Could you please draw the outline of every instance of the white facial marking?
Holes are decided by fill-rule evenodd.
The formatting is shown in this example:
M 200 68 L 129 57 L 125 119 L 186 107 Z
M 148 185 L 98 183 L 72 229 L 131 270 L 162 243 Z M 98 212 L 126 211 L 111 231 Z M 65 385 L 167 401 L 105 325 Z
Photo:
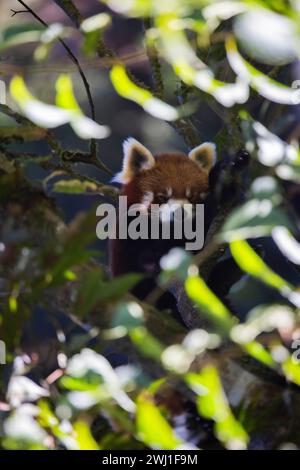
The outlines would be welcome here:
M 165 222 L 170 221 L 177 209 L 184 208 L 188 215 L 191 215 L 188 213 L 192 213 L 192 206 L 188 199 L 175 199 L 170 198 L 168 202 L 159 206 L 159 212 L 162 222 Z
M 186 196 L 188 199 L 191 195 L 191 189 L 192 188 L 188 187 L 186 189 Z
M 151 204 L 154 198 L 154 196 L 153 192 L 149 191 L 144 194 L 141 204 L 142 204 L 148 208 Z
M 167 193 L 168 197 L 171 197 L 173 192 L 171 187 L 168 187 L 167 189 Z
M 171 198 L 170 200 L 169 198 L 168 205 L 170 206 L 174 205 L 175 206 L 183 206 L 185 204 L 189 204 L 189 203 L 188 199 L 176 199 Z

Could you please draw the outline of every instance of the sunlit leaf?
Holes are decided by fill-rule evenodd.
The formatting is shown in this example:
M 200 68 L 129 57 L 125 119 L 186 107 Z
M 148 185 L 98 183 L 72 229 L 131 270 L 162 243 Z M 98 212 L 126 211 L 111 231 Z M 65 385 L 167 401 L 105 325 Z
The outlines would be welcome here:
M 129 16 L 149 16 L 152 12 L 152 8 L 153 8 L 151 0 L 125 0 L 121 2 L 118 0 L 103 0 L 110 8 L 118 13 L 125 14 Z
M 91 119 L 83 115 L 82 116 L 78 116 L 70 121 L 70 124 L 74 131 L 80 138 L 85 139 L 89 139 L 93 138 L 98 139 L 103 139 L 108 137 L 110 133 L 109 127 L 100 125 Z
M 145 327 L 141 326 L 138 326 L 129 330 L 129 335 L 133 343 L 142 354 L 155 360 L 159 362 L 161 358 L 164 348 L 156 338 L 149 333 Z
M 296 385 L 300 386 L 300 364 L 295 362 L 290 356 L 282 365 L 282 369 L 287 379 L 288 380 L 296 384 Z
M 228 60 L 232 68 L 241 80 L 245 81 L 261 95 L 267 99 L 282 104 L 295 105 L 300 103 L 300 91 L 296 88 L 291 88 L 278 82 L 264 74 L 257 69 L 244 59 L 238 51 L 235 41 L 233 36 L 228 36 L 226 43 L 226 47 Z
M 232 106 L 236 103 L 243 103 L 247 101 L 249 94 L 248 84 L 242 78 L 231 84 L 219 81 L 214 76 L 213 72 L 198 58 L 190 44 L 184 31 L 173 28 L 173 22 L 177 20 L 177 16 L 174 11 L 168 15 L 161 16 L 156 18 L 156 25 L 159 31 L 159 44 L 164 56 L 173 67 L 176 74 L 188 85 L 193 85 L 210 94 L 224 106 L 228 107 Z
M 292 285 L 286 281 L 272 270 L 266 264 L 247 242 L 243 240 L 235 240 L 230 243 L 231 252 L 236 262 L 244 271 L 260 280 L 267 285 L 276 289 L 285 297 L 289 299 L 295 306 L 300 307 L 300 296 L 299 292 L 295 291 Z
M 261 201 L 254 199 L 246 203 L 240 208 L 234 211 L 226 222 L 223 228 L 222 238 L 227 241 L 231 241 L 241 239 L 261 237 L 270 235 L 273 229 L 279 225 L 282 226 L 286 225 L 290 227 L 289 219 L 283 211 L 273 208 L 269 200 Z
M 41 25 L 35 24 L 25 23 L 27 24 L 21 24 L 10 26 L 7 28 L 1 29 L 0 34 L 0 51 L 4 50 L 10 47 L 21 45 L 32 42 L 38 42 L 40 39 L 45 27 Z
M 272 133 L 265 127 L 259 122 L 253 122 L 253 129 L 255 136 L 258 149 L 257 154 L 259 161 L 263 164 L 267 166 L 271 166 L 285 164 L 300 164 L 299 150 L 294 146 L 285 142 L 276 135 Z
M 49 392 L 47 389 L 40 386 L 26 376 L 13 376 L 10 381 L 8 387 L 7 394 L 7 398 L 9 402 L 13 407 L 17 407 L 26 402 L 33 402 L 37 400 L 42 397 L 49 396 Z
M 80 194 L 88 192 L 97 193 L 97 186 L 95 183 L 87 181 L 75 180 L 61 180 L 57 182 L 56 182 L 53 187 L 53 191 L 61 193 Z
M 82 113 L 74 94 L 72 81 L 69 75 L 64 74 L 59 77 L 56 82 L 56 105 L 61 108 L 72 111 L 79 114 L 83 114 Z
M 144 108 L 144 110 L 156 117 L 164 120 L 171 121 L 178 119 L 179 115 L 178 111 L 174 108 L 166 103 L 157 98 L 155 98 L 151 92 L 138 86 L 134 83 L 132 81 L 127 74 L 125 68 L 121 65 L 115 65 L 110 72 L 111 81 L 119 95 L 135 102 Z
M 298 54 L 299 46 L 299 40 L 296 23 L 292 18 L 273 12 L 264 8 L 255 8 L 235 18 L 234 27 L 234 31 L 242 48 L 251 57 L 266 64 L 277 65 L 281 65 L 286 64 L 295 60 Z M 239 4 L 242 2 L 233 2 Z
M 134 302 L 124 303 L 122 302 L 118 307 L 113 319 L 112 325 L 115 327 L 121 326 L 126 328 L 126 330 L 130 330 L 142 325 L 144 321 L 144 313 L 141 307 L 138 303 Z
M 138 437 L 146 444 L 153 449 L 170 450 L 175 450 L 183 441 L 177 437 L 169 424 L 165 419 L 157 407 L 154 403 L 153 398 L 148 392 L 144 392 L 138 397 L 136 413 L 136 422 Z
M 97 443 L 91 433 L 90 429 L 86 423 L 82 421 L 78 421 L 74 423 L 74 430 L 76 434 L 76 441 L 78 445 L 78 450 L 99 450 L 99 447 Z
M 100 13 L 96 15 L 95 15 L 84 20 L 81 24 L 80 28 L 84 33 L 88 33 L 93 32 L 99 30 L 101 30 L 110 24 L 111 20 L 111 18 L 109 14 L 105 13 Z
M 46 104 L 36 99 L 28 90 L 22 77 L 16 76 L 11 80 L 10 87 L 10 91 L 12 96 L 17 103 L 24 115 L 37 125 L 48 128 L 53 128 L 69 122 L 70 118 L 70 113 L 66 110 L 58 108 L 58 107 Z
M 101 126 L 85 116 L 83 114 L 79 106 L 73 93 L 73 88 L 71 79 L 67 75 L 63 75 L 58 78 L 56 86 L 57 90 L 57 100 L 58 106 L 49 105 L 42 102 L 35 98 L 28 90 L 22 77 L 16 76 L 11 80 L 10 87 L 10 91 L 12 96 L 25 116 L 37 125 L 47 128 L 54 128 L 67 123 L 70 123 L 76 133 L 83 139 L 98 138 L 104 138 L 108 136 L 109 132 L 108 127 Z
M 56 86 L 56 103 L 59 108 L 65 109 L 71 111 L 70 120 L 70 125 L 79 137 L 83 139 L 97 138 L 99 139 L 106 138 L 110 133 L 108 127 L 100 125 L 83 114 L 74 94 L 72 79 L 67 75 L 62 75 L 57 79 Z
M 194 391 L 197 395 L 197 405 L 199 412 L 203 417 L 215 421 L 215 431 L 219 439 L 229 449 L 245 449 L 249 438 L 246 432 L 240 423 L 235 418 L 229 406 L 216 368 L 212 366 L 205 366 L 200 373 L 190 373 L 186 375 L 186 380 L 188 384 Z
M 83 348 L 80 353 L 72 357 L 69 361 L 66 373 L 72 377 L 77 379 L 81 379 L 93 385 L 101 378 L 101 383 L 97 388 L 83 389 L 79 380 L 79 391 L 74 391 L 69 394 L 69 399 L 71 403 L 79 409 L 87 409 L 104 400 L 114 399 L 123 409 L 129 412 L 135 412 L 135 405 L 123 389 L 118 376 L 107 359 L 103 356 L 88 348 Z M 73 381 L 72 387 L 77 386 Z M 67 386 L 71 383 L 65 382 Z
M 167 254 L 162 257 L 160 261 L 160 265 L 163 271 L 160 276 L 160 281 L 163 283 L 168 281 L 174 274 L 184 280 L 187 276 L 188 269 L 191 263 L 192 258 L 188 252 L 180 248 L 172 248 Z
M 24 405 L 20 407 L 8 417 L 4 423 L 4 431 L 6 436 L 20 442 L 19 443 L 18 448 L 29 448 L 33 444 L 39 444 L 43 447 L 43 443 L 47 436 L 46 431 L 39 425 L 35 419 L 38 410 L 34 406 L 30 405 Z
M 246 352 L 254 358 L 267 366 L 271 367 L 275 367 L 275 362 L 272 357 L 271 355 L 259 342 L 255 341 L 251 341 L 251 342 L 246 343 L 243 347 Z
M 209 319 L 219 327 L 224 330 L 228 332 L 234 324 L 235 320 L 229 311 L 225 306 L 218 298 L 209 288 L 204 281 L 204 280 L 197 276 L 191 276 L 187 278 L 185 284 L 185 288 L 190 298 L 199 305 L 201 312 L 206 315 L 208 319 Z
M 234 240 L 259 237 L 270 235 L 275 227 L 284 227 L 293 228 L 293 224 L 288 216 L 280 206 L 282 202 L 282 197 L 278 184 L 274 178 L 268 176 L 258 178 L 251 184 L 250 192 L 254 197 L 233 211 L 227 219 L 222 229 L 221 238 L 229 242 Z
M 81 23 L 80 28 L 82 32 L 83 32 L 85 36 L 83 49 L 86 55 L 91 56 L 96 55 L 98 46 L 101 39 L 101 35 L 103 34 L 103 30 L 111 23 L 111 18 L 109 14 L 105 13 L 101 13 L 96 15 L 95 15 L 86 19 Z
M 40 39 L 40 43 L 34 53 L 34 58 L 38 61 L 42 61 L 46 59 L 51 51 L 53 46 L 57 40 L 63 38 L 68 37 L 71 33 L 71 28 L 64 27 L 64 26 L 58 23 L 53 23 L 42 33 Z
M 300 265 L 300 244 L 293 236 L 287 228 L 281 226 L 279 227 L 274 227 L 272 231 L 272 237 L 278 247 L 285 256 L 293 263 Z
M 268 285 L 277 289 L 282 290 L 286 289 L 290 290 L 291 286 L 282 278 L 269 268 L 266 264 L 262 259 L 246 241 L 242 240 L 235 240 L 230 243 L 231 252 L 235 260 L 240 267 L 246 272 L 259 279 Z
M 291 308 L 285 305 L 271 305 L 269 306 L 259 306 L 250 311 L 247 317 L 247 321 L 235 326 L 231 331 L 231 338 L 236 342 L 240 344 L 250 343 L 263 332 L 270 332 L 276 329 L 279 330 L 285 329 L 292 330 L 295 325 L 295 316 Z M 249 349 L 253 350 L 254 346 L 250 344 Z

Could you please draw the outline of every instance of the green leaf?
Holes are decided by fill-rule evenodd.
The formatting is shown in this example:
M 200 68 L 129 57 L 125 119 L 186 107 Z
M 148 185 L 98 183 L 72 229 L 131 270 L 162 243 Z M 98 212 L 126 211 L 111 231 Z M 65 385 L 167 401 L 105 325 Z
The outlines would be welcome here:
M 91 256 L 91 252 L 87 249 L 88 245 L 96 239 L 95 228 L 96 224 L 95 213 L 92 211 L 84 216 L 79 225 L 71 236 L 68 237 L 57 258 L 54 259 L 53 263 L 49 268 L 49 253 L 45 253 L 47 270 L 45 274 L 45 278 L 40 287 L 42 290 L 45 286 L 55 286 L 65 282 L 65 272 L 75 266 L 87 261 Z
M 10 47 L 21 45 L 32 42 L 38 42 L 40 39 L 45 27 L 41 25 L 35 24 L 25 23 L 27 24 L 22 24 L 11 26 L 7 28 L 0 31 L 0 52 Z
M 106 4 L 113 10 L 124 15 L 136 17 L 150 17 L 153 13 L 153 4 L 152 0 L 132 0 L 121 3 L 117 1 L 105 0 L 101 2 Z
M 76 313 L 81 316 L 84 316 L 88 313 L 100 302 L 116 302 L 132 289 L 141 279 L 141 275 L 132 273 L 127 274 L 113 279 L 109 281 L 103 281 L 103 273 L 99 270 L 95 270 L 88 273 L 86 273 L 81 283 L 78 293 L 78 297 L 75 309 Z
M 272 237 L 274 241 L 283 254 L 285 256 L 294 264 L 300 265 L 300 243 L 295 239 L 291 233 L 286 227 L 281 226 L 279 227 L 275 227 L 272 231 Z
M 113 319 L 112 325 L 113 327 L 122 326 L 129 330 L 133 329 L 142 325 L 144 321 L 144 313 L 141 307 L 138 303 L 134 302 L 124 303 L 122 302 L 118 307 Z
M 101 270 L 96 269 L 92 271 L 85 274 L 80 284 L 77 296 L 77 300 L 75 308 L 76 315 L 84 316 L 90 312 L 98 302 L 99 296 L 101 297 L 102 294 L 101 289 L 103 285 L 103 274 Z
M 71 179 L 73 180 L 62 180 L 55 183 L 53 187 L 53 191 L 56 192 L 60 193 L 79 194 L 88 193 L 86 192 L 93 193 L 99 193 L 97 184 L 89 181 L 85 181 L 77 180 Z
M 177 110 L 168 104 L 154 97 L 151 92 L 140 87 L 133 83 L 127 74 L 124 66 L 120 65 L 114 65 L 110 73 L 110 78 L 115 89 L 120 96 L 135 102 L 144 108 L 144 110 L 155 117 L 169 121 L 175 120 L 179 118 L 179 114 Z
M 51 105 L 46 104 L 36 99 L 28 90 L 22 77 L 20 76 L 15 76 L 10 83 L 10 92 L 12 96 L 17 103 L 24 115 L 36 125 L 48 128 L 53 128 L 68 123 L 70 120 L 70 113 L 67 111 Z
M 283 65 L 292 62 L 297 58 L 299 47 L 299 40 L 296 17 L 285 15 L 281 15 L 265 8 L 256 7 L 245 13 L 237 17 L 234 22 L 234 31 L 239 43 L 248 56 L 260 62 L 270 65 Z M 262 2 L 263 7 L 268 2 Z M 233 2 L 239 4 L 242 2 Z M 283 11 L 286 12 L 286 7 Z
M 111 16 L 107 13 L 100 13 L 96 15 L 95 15 L 84 20 L 81 24 L 80 28 L 84 33 L 88 33 L 100 30 L 102 30 L 108 26 L 111 22 Z
M 164 348 L 162 344 L 153 336 L 148 332 L 146 328 L 142 326 L 138 326 L 129 330 L 129 336 L 131 340 L 140 352 L 144 355 L 153 359 L 158 362 L 160 362 L 161 358 Z
M 226 44 L 227 57 L 231 67 L 241 80 L 245 81 L 263 97 L 271 101 L 278 103 L 290 105 L 295 105 L 300 103 L 300 94 L 298 89 L 289 87 L 278 82 L 264 74 L 257 69 L 244 59 L 239 53 L 233 35 L 227 37 Z
M 78 445 L 78 450 L 100 450 L 99 446 L 92 435 L 90 429 L 86 423 L 82 421 L 78 421 L 76 422 L 75 422 L 73 427 L 75 432 L 75 438 Z
M 300 306 L 300 294 L 295 290 L 293 286 L 272 270 L 266 264 L 247 242 L 243 240 L 235 240 L 230 243 L 231 253 L 238 265 L 246 272 L 269 286 L 278 290 L 282 296 L 287 298 L 293 304 L 298 307 Z
M 127 293 L 144 277 L 140 274 L 134 273 L 129 273 L 124 275 L 117 277 L 113 279 L 108 282 L 104 282 L 98 287 L 102 287 L 101 295 L 99 299 L 104 302 L 110 301 L 117 300 L 122 297 Z
M 252 357 L 257 360 L 269 367 L 274 368 L 276 365 L 271 355 L 259 342 L 255 341 L 251 341 L 244 345 L 243 344 L 243 349 Z
M 82 112 L 79 106 L 74 94 L 72 81 L 68 75 L 64 74 L 59 77 L 56 82 L 56 105 L 61 108 L 72 111 L 75 113 L 82 114 Z
M 213 322 L 218 327 L 228 333 L 233 325 L 236 323 L 236 319 L 232 316 L 230 312 L 214 293 L 211 291 L 204 281 L 204 280 L 197 276 L 191 276 L 186 279 L 185 286 L 186 291 L 189 296 L 201 309 L 201 313 L 206 314 L 207 318 Z
M 230 107 L 237 103 L 242 103 L 246 102 L 249 96 L 249 89 L 248 85 L 245 81 L 237 79 L 235 83 L 229 84 L 216 79 L 212 70 L 203 62 L 199 59 L 190 43 L 186 34 L 183 29 L 177 29 L 172 26 L 180 19 L 174 9 L 172 12 L 156 17 L 155 24 L 157 29 L 158 43 L 158 47 L 164 57 L 172 66 L 174 71 L 181 79 L 185 83 L 190 86 L 192 85 L 211 95 L 224 106 Z
M 36 125 L 47 128 L 54 128 L 64 124 L 69 123 L 78 136 L 84 139 L 98 138 L 99 139 L 106 138 L 109 134 L 109 129 L 105 126 L 101 126 L 83 114 L 77 102 L 73 92 L 73 86 L 70 77 L 66 75 L 61 75 L 58 79 L 56 83 L 57 94 L 56 99 L 58 106 L 46 104 L 37 99 L 29 92 L 23 79 L 21 76 L 14 76 L 10 83 L 10 93 L 18 105 L 22 113 Z
M 144 392 L 138 397 L 136 413 L 136 423 L 138 436 L 145 444 L 153 449 L 170 450 L 175 450 L 180 445 L 184 442 L 178 438 L 169 424 L 165 419 L 154 402 L 152 395 L 148 392 Z
M 84 378 L 77 378 L 64 375 L 60 380 L 60 383 L 65 389 L 73 391 L 94 392 L 98 390 L 99 386 L 99 384 L 103 382 L 102 381 L 98 375 L 90 373 L 89 375 L 88 373 L 88 380 Z
M 190 373 L 186 375 L 186 381 L 197 395 L 197 407 L 200 415 L 206 418 L 215 421 L 215 431 L 218 438 L 229 449 L 246 449 L 249 438 L 246 432 L 240 423 L 235 418 L 229 406 L 225 395 L 222 386 L 217 369 L 212 366 L 205 366 L 200 373 Z
M 235 240 L 230 243 L 230 248 L 232 255 L 237 263 L 244 271 L 257 278 L 266 284 L 272 287 L 281 291 L 285 289 L 291 290 L 292 286 L 286 281 L 281 277 L 269 268 L 266 264 L 247 242 L 243 240 Z
M 109 129 L 105 126 L 100 125 L 84 115 L 78 103 L 74 94 L 73 85 L 71 78 L 65 74 L 59 77 L 56 82 L 56 103 L 58 107 L 70 111 L 70 124 L 77 135 L 83 139 L 89 139 L 93 138 L 102 139 L 108 137 L 109 133 Z
M 50 24 L 49 27 L 41 34 L 40 41 L 41 42 L 37 48 L 34 53 L 34 57 L 36 61 L 40 62 L 46 59 L 49 55 L 51 51 L 53 46 L 57 40 L 70 36 L 72 30 L 58 23 Z
M 282 365 L 282 369 L 288 381 L 292 382 L 299 386 L 300 386 L 300 364 L 295 362 L 292 357 L 289 357 Z
M 286 214 L 281 208 L 275 208 L 270 197 L 267 199 L 252 199 L 248 201 L 243 205 L 233 211 L 227 219 L 222 229 L 220 236 L 224 241 L 230 242 L 235 240 L 260 237 L 271 235 L 273 229 L 277 227 L 288 227 L 292 229 L 293 225 Z

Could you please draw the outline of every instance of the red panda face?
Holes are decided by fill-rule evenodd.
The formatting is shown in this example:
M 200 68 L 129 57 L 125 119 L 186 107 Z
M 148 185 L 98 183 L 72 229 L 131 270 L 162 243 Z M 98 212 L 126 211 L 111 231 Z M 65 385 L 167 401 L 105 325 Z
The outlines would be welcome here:
M 194 149 L 190 152 L 188 156 L 182 153 L 165 153 L 154 156 L 141 144 L 133 139 L 128 139 L 124 144 L 124 152 L 123 169 L 113 180 L 123 184 L 122 194 L 127 196 L 129 205 L 137 203 L 143 204 L 147 208 L 154 204 L 164 205 L 169 204 L 200 204 L 204 202 L 208 194 L 209 188 L 209 173 L 215 162 L 215 144 L 205 143 Z

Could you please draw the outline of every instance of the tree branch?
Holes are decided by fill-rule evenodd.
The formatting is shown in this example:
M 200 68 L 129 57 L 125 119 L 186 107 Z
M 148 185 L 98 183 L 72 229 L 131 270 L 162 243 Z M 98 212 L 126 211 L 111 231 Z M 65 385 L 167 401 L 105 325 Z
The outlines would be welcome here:
M 65 13 L 76 26 L 78 29 L 83 19 L 83 18 L 81 14 L 75 5 L 69 0 L 54 0 L 55 2 Z
M 86 92 L 90 108 L 91 114 L 92 119 L 95 120 L 96 116 L 95 115 L 95 108 L 91 92 L 89 83 L 79 61 L 65 41 L 61 38 L 58 38 L 58 41 L 66 51 L 68 55 L 73 62 L 75 64 L 80 75 Z M 23 7 L 27 9 L 28 12 L 44 26 L 48 29 L 48 24 L 38 15 L 22 0 L 17 0 Z M 91 153 L 92 155 L 96 154 L 96 143 L 93 138 L 91 141 Z
M 157 49 L 154 44 L 150 44 L 152 46 L 146 45 L 146 50 L 150 66 L 151 73 L 154 86 L 154 93 L 156 97 L 163 100 L 164 98 L 164 87 L 161 64 L 159 58 L 159 54 Z M 184 140 L 187 145 L 190 149 L 198 145 L 199 143 L 199 138 L 198 134 L 192 124 L 186 119 L 181 118 L 172 123 L 168 122 Z M 147 35 L 147 31 L 152 27 L 150 18 L 146 18 L 144 22 L 145 35 Z
M 10 10 L 12 13 L 11 17 L 13 17 L 17 15 L 17 14 L 24 13 L 28 13 L 28 10 L 18 10 L 10 9 Z

